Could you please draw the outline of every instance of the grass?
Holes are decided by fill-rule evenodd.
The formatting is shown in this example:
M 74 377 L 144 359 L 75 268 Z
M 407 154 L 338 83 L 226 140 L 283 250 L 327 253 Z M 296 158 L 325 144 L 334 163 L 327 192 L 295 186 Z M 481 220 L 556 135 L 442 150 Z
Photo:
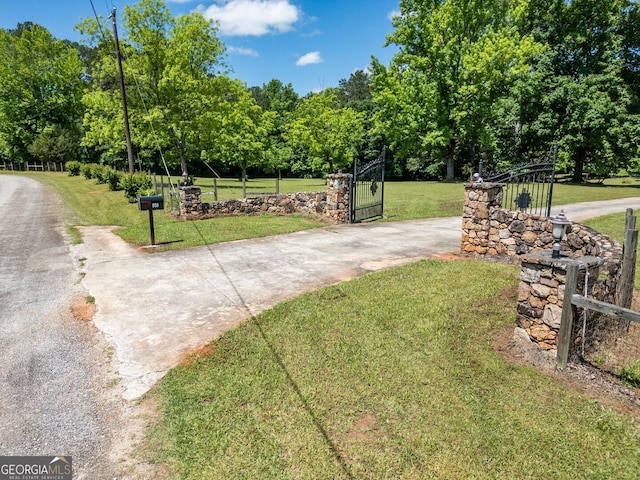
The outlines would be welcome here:
M 518 271 L 515 267 L 483 263 L 426 261 L 329 287 L 281 304 L 212 342 L 212 354 L 171 370 L 152 393 L 161 399 L 161 417 L 149 435 L 156 461 L 168 465 L 175 477 L 185 479 L 226 478 L 636 478 L 640 465 L 638 424 L 585 398 L 529 368 L 512 365 L 496 354 L 491 346 L 496 331 L 512 327 Z M 34 173 L 29 175 L 58 189 L 73 212 L 72 224 L 122 225 L 119 234 L 132 243 L 147 243 L 147 215 L 125 201 L 121 192 L 108 192 L 104 186 L 62 174 Z M 248 217 L 177 223 L 164 212 L 156 212 L 156 237 L 174 248 L 309 228 L 317 224 L 301 217 Z M 388 182 L 385 187 L 388 220 L 460 215 L 463 185 L 421 182 Z M 559 184 L 555 189 L 555 204 L 639 196 L 636 185 L 575 186 Z M 313 184 L 293 181 L 291 189 L 308 191 Z M 248 191 L 270 186 L 254 181 Z
M 638 424 L 587 399 L 529 368 L 512 365 L 494 352 L 492 345 L 495 332 L 513 325 L 518 268 L 486 263 L 425 261 L 404 267 L 368 275 L 350 282 L 328 287 L 276 306 L 213 342 L 211 355 L 171 370 L 151 394 L 161 397 L 161 419 L 149 435 L 158 462 L 166 463 L 176 479 L 278 478 L 630 478 L 637 478 L 640 465 Z
M 139 211 L 137 205 L 128 203 L 122 192 L 112 192 L 104 185 L 97 184 L 92 180 L 88 181 L 82 177 L 70 177 L 64 173 L 40 172 L 15 172 L 40 181 L 52 187 L 61 194 L 70 214 L 66 222 L 73 226 L 80 225 L 111 225 L 120 227 L 115 232 L 127 242 L 137 245 L 146 245 L 150 243 L 149 220 L 148 213 Z M 172 217 L 168 210 L 154 212 L 155 236 L 156 241 L 164 250 L 183 248 L 208 244 L 287 233 L 318 227 L 324 225 L 312 219 L 301 216 L 274 217 L 265 215 L 250 217 L 232 217 L 206 220 L 195 222 L 182 222 Z M 73 242 L 77 242 L 79 233 L 75 227 L 68 228 Z
M 619 368 L 617 373 L 626 384 L 635 388 L 640 388 L 640 360 L 628 364 Z
M 595 218 L 582 222 L 586 225 L 601 233 L 605 234 L 616 240 L 621 244 L 623 244 L 626 213 L 619 213 Z M 640 256 L 636 256 L 636 263 L 634 283 L 636 289 L 640 289 Z M 636 211 L 634 215 L 638 215 Z

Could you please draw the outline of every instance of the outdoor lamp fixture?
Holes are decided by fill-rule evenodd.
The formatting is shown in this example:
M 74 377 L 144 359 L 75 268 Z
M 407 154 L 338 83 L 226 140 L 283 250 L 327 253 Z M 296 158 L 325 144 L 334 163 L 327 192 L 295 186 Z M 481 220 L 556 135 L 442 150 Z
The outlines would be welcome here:
M 554 241 L 552 253 L 552 258 L 560 258 L 560 249 L 561 247 L 560 242 L 565 234 L 568 225 L 572 224 L 566 217 L 563 210 L 561 212 L 551 219 L 552 227 L 552 234 Z

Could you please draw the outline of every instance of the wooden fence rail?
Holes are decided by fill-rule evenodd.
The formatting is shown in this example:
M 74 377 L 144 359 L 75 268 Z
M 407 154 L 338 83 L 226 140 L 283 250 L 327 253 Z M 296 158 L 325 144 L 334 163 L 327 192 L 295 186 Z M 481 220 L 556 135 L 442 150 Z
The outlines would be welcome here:
M 558 338 L 556 363 L 559 369 L 565 368 L 567 364 L 573 323 L 577 307 L 598 312 L 620 320 L 640 322 L 640 313 L 630 309 L 634 287 L 635 266 L 637 253 L 638 233 L 636 226 L 636 220 L 632 209 L 627 209 L 623 255 L 618 294 L 618 306 L 576 294 L 579 268 L 577 265 L 569 265 L 567 269 L 565 289 L 560 328 Z M 582 332 L 583 337 L 586 332 Z

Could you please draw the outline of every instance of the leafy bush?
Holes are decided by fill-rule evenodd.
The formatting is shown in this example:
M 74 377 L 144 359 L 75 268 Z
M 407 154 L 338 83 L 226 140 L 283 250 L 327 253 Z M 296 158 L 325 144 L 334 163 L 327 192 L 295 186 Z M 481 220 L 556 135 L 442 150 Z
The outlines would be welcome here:
M 80 170 L 82 175 L 88 180 L 93 179 L 100 179 L 100 176 L 104 167 L 98 164 L 92 163 L 82 165 Z
M 143 173 L 136 173 L 134 174 L 127 174 L 123 175 L 120 181 L 120 185 L 130 203 L 133 203 L 137 201 L 137 197 L 143 193 L 153 189 L 153 185 L 151 177 Z
M 122 190 L 122 187 L 120 183 L 123 176 L 123 174 L 114 169 L 109 167 L 104 167 L 100 175 L 99 183 L 103 183 L 108 185 L 110 191 L 115 191 Z
M 79 176 L 81 171 L 82 164 L 80 162 L 76 161 L 68 161 L 70 162 L 66 162 L 65 167 L 66 171 L 67 171 L 69 176 Z

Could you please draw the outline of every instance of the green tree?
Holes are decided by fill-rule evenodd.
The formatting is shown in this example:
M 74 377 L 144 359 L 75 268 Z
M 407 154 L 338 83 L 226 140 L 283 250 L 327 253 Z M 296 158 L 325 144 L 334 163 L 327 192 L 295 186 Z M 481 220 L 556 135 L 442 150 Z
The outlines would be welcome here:
M 72 137 L 69 131 L 56 126 L 53 126 L 38 133 L 28 148 L 29 153 L 34 157 L 44 162 L 67 162 L 75 159 L 78 149 L 78 137 Z
M 329 90 L 317 94 L 313 94 L 302 100 L 292 115 L 286 127 L 286 137 L 293 150 L 300 154 L 301 161 L 292 168 L 296 170 L 303 171 L 307 170 L 316 173 L 330 173 L 350 166 L 364 135 L 363 122 L 363 115 L 349 108 L 341 108 L 335 91 Z
M 256 101 L 265 111 L 270 111 L 277 112 L 279 116 L 285 117 L 286 113 L 294 111 L 299 100 L 299 96 L 295 91 L 291 83 L 286 85 L 281 81 L 277 79 L 273 79 L 259 87 L 252 87 L 250 90 Z
M 290 83 L 285 86 L 279 79 L 273 79 L 259 87 L 251 87 L 251 92 L 256 101 L 262 108 L 266 112 L 272 112 L 273 122 L 273 128 L 269 139 L 269 143 L 266 153 L 267 159 L 264 165 L 265 170 L 277 170 L 279 174 L 281 170 L 290 168 L 293 153 L 284 136 L 285 132 L 285 127 L 289 114 L 294 111 L 300 99 Z
M 506 95 L 511 84 L 528 70 L 528 61 L 543 48 L 529 36 L 518 33 L 515 23 L 523 3 L 504 0 L 473 2 L 466 0 L 401 0 L 400 15 L 394 18 L 395 31 L 388 37 L 387 44 L 397 44 L 400 49 L 387 68 L 374 58 L 372 64 L 374 97 L 381 109 L 376 113 L 376 128 L 390 135 L 392 149 L 416 169 L 428 166 L 434 174 L 442 167 L 446 167 L 446 178 L 452 178 L 461 167 L 475 162 L 474 155 L 475 150 L 491 150 L 494 140 L 488 125 L 494 114 L 493 106 L 497 100 Z
M 371 86 L 371 77 L 368 72 L 361 70 L 357 70 L 350 75 L 348 79 L 341 79 L 336 90 L 336 94 L 342 107 L 347 107 L 361 114 L 363 119 L 364 136 L 361 145 L 358 146 L 358 157 L 361 162 L 375 158 L 379 155 L 386 142 L 386 138 L 385 133 L 374 129 L 374 116 L 378 110 L 378 104 L 374 101 Z M 403 166 L 393 163 L 393 156 L 387 156 L 387 168 L 396 176 L 402 176 Z
M 242 173 L 243 185 L 246 180 L 246 171 L 247 167 L 264 165 L 268 158 L 267 153 L 269 142 L 269 136 L 273 129 L 275 114 L 271 112 L 263 112 L 262 108 L 257 104 L 251 93 L 242 82 L 222 76 L 211 79 L 217 91 L 212 91 L 207 112 L 200 118 L 201 124 L 200 130 L 207 148 L 202 152 L 202 156 L 208 160 L 217 159 L 225 164 L 239 167 Z
M 44 27 L 27 22 L 10 31 L 0 29 L 0 136 L 3 154 L 15 161 L 24 162 L 34 158 L 45 161 L 51 158 L 41 146 L 56 135 L 65 142 L 58 142 L 58 147 L 63 149 L 58 159 L 67 159 L 77 154 L 81 132 L 79 120 L 82 113 L 81 97 L 85 87 L 82 80 L 83 68 L 77 50 L 52 36 Z
M 217 103 L 210 96 L 219 92 L 213 84 L 222 66 L 221 59 L 225 48 L 217 37 L 217 27 L 197 12 L 174 18 L 162 0 L 141 0 L 139 4 L 124 9 L 123 22 L 128 35 L 121 38 L 131 131 L 131 136 L 139 157 L 152 165 L 162 149 L 170 163 L 179 164 L 184 175 L 188 174 L 188 162 L 199 157 L 204 148 L 200 128 L 208 117 L 209 109 Z M 117 77 L 117 68 L 112 51 L 99 35 L 104 29 L 100 30 L 95 22 L 89 19 L 78 26 L 88 42 L 97 43 L 100 59 L 95 66 L 91 91 L 83 98 L 88 110 L 84 119 L 86 131 L 83 143 L 103 151 L 103 158 L 108 161 L 121 158 L 124 150 L 124 136 Z
M 358 70 L 349 75 L 348 79 L 341 79 L 338 84 L 337 93 L 341 106 L 352 108 L 357 111 L 361 111 L 370 110 L 373 98 L 371 90 L 371 79 L 369 74 L 362 70 Z
M 520 29 L 531 32 L 539 42 L 544 42 L 549 48 L 537 57 L 528 76 L 513 86 L 512 97 L 516 100 L 506 107 L 504 118 L 516 124 L 503 124 L 503 143 L 518 145 L 522 156 L 533 156 L 549 148 L 552 142 L 559 144 L 561 162 L 573 173 L 572 181 L 581 182 L 585 173 L 607 176 L 626 166 L 636 152 L 634 139 L 638 118 L 633 114 L 634 96 L 632 87 L 635 57 L 630 47 L 635 41 L 632 35 L 624 36 L 624 20 L 630 18 L 629 3 L 624 0 L 575 0 L 568 2 L 561 0 L 531 0 Z M 625 71 L 629 74 L 629 81 L 625 81 Z

